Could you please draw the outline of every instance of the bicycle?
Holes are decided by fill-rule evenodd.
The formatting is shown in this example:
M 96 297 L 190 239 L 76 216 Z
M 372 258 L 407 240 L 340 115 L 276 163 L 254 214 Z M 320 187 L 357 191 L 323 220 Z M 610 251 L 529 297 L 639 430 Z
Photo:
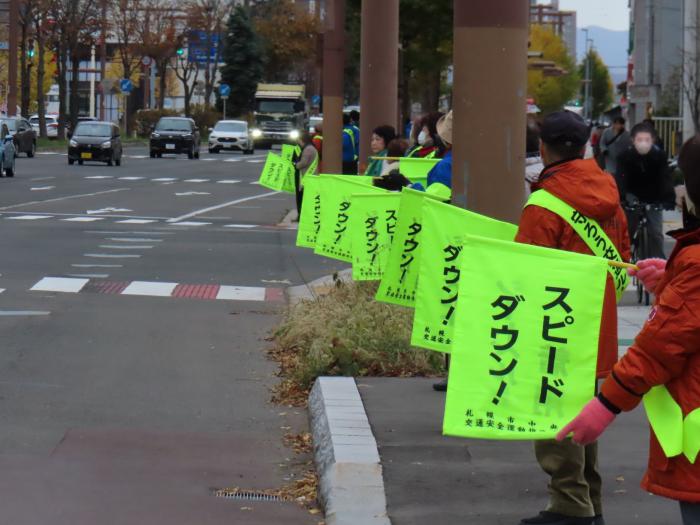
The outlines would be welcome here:
M 647 213 L 651 210 L 663 210 L 663 206 L 656 204 L 647 204 L 637 201 L 623 205 L 627 213 L 628 211 L 628 220 L 636 220 L 636 227 L 631 239 L 631 261 L 634 265 L 640 260 L 649 258 L 649 243 L 648 218 Z M 647 307 L 650 303 L 650 294 L 644 287 L 641 281 L 637 277 L 633 277 L 633 282 L 637 289 L 637 300 L 639 304 L 644 303 Z

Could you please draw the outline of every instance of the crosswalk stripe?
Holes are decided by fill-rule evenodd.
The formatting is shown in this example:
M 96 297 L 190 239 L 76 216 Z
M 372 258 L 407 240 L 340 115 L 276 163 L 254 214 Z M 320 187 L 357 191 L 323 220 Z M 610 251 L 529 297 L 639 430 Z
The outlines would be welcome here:
M 18 216 L 6 217 L 6 219 L 11 220 L 32 220 L 49 219 L 54 217 L 50 215 L 20 215 Z
M 213 223 L 208 222 L 184 221 L 180 222 L 174 222 L 169 224 L 172 226 L 198 226 L 209 225 Z
M 87 284 L 89 280 L 84 278 L 71 278 L 49 277 L 44 277 L 29 290 L 34 291 L 47 291 L 58 292 L 77 293 Z
M 61 221 L 70 222 L 92 222 L 104 220 L 104 218 L 100 217 L 74 217 L 72 218 L 60 219 Z
M 234 184 L 242 182 L 239 180 L 220 180 L 216 182 L 220 184 Z
M 157 220 L 141 219 L 128 219 L 126 220 L 116 221 L 117 223 L 122 224 L 148 224 L 156 222 L 158 222 Z

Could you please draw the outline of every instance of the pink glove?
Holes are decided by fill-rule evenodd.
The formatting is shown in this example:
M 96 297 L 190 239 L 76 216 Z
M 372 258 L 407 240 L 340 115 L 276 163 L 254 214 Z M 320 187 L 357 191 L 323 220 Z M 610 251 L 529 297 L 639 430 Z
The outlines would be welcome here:
M 557 434 L 556 439 L 562 442 L 571 432 L 573 441 L 582 445 L 586 445 L 594 442 L 612 422 L 615 418 L 615 414 L 605 407 L 597 397 L 588 402 L 577 416 Z
M 636 276 L 642 283 L 647 290 L 654 293 L 665 272 L 666 262 L 665 260 L 657 258 L 647 259 L 641 260 L 636 263 L 640 270 L 629 269 L 628 272 L 632 277 Z

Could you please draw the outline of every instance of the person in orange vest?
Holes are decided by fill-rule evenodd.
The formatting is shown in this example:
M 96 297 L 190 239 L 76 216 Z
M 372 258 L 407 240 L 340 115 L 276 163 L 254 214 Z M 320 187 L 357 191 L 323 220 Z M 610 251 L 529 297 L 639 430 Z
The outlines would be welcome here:
M 700 137 L 696 136 L 684 144 L 679 154 L 679 166 L 685 178 L 687 194 L 684 210 L 684 229 L 669 233 L 677 240 L 668 262 L 658 259 L 639 261 L 638 276 L 657 297 L 645 324 L 626 354 L 615 366 L 603 384 L 600 393 L 583 408 L 578 416 L 559 433 L 558 439 L 564 440 L 571 434 L 574 442 L 584 445 L 594 442 L 614 420 L 619 412 L 632 410 L 644 399 L 651 426 L 648 468 L 641 484 L 646 491 L 679 501 L 683 523 L 687 525 L 700 525 L 700 461 L 697 454 L 700 449 L 700 313 L 700 209 L 696 203 L 700 203 Z M 671 426 L 681 429 L 681 447 L 674 450 L 666 433 Z
M 320 159 L 322 159 L 323 137 L 322 124 L 318 123 L 315 127 L 314 133 L 312 137 L 312 144 L 316 149 L 318 153 Z

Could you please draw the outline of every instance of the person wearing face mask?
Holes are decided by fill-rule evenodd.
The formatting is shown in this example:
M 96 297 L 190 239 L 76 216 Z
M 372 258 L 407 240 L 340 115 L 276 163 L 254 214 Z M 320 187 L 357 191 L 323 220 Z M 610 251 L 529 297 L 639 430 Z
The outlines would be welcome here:
M 445 149 L 437 133 L 437 122 L 441 119 L 444 114 L 440 112 L 436 112 L 425 116 L 420 122 L 420 131 L 417 137 L 417 143 L 407 152 L 406 157 L 431 159 L 434 158 L 442 158 Z
M 641 484 L 645 491 L 679 501 L 683 525 L 700 525 L 700 455 L 696 455 L 700 444 L 700 324 L 700 216 L 697 205 L 700 201 L 700 137 L 696 136 L 684 144 L 679 155 L 679 167 L 684 175 L 688 194 L 683 209 L 683 229 L 669 234 L 676 239 L 676 245 L 668 261 L 640 261 L 638 276 L 657 297 L 646 323 L 625 355 L 615 366 L 599 392 L 560 433 L 556 439 L 565 440 L 571 433 L 573 441 L 584 445 L 597 439 L 622 411 L 632 411 L 653 388 L 652 397 L 644 398 L 651 426 L 648 467 Z M 675 424 L 684 432 L 682 451 L 677 447 L 671 447 L 663 429 Z M 659 414 L 667 414 L 660 421 Z
M 665 153 L 655 143 L 655 133 L 653 128 L 644 122 L 631 128 L 632 146 L 620 155 L 615 175 L 620 193 L 621 201 L 628 209 L 627 213 L 630 237 L 635 233 L 639 219 L 639 211 L 632 208 L 636 204 L 651 205 L 646 212 L 648 233 L 648 253 L 644 256 L 649 257 L 665 258 L 663 228 L 663 208 L 672 209 L 675 205 L 675 196 Z

